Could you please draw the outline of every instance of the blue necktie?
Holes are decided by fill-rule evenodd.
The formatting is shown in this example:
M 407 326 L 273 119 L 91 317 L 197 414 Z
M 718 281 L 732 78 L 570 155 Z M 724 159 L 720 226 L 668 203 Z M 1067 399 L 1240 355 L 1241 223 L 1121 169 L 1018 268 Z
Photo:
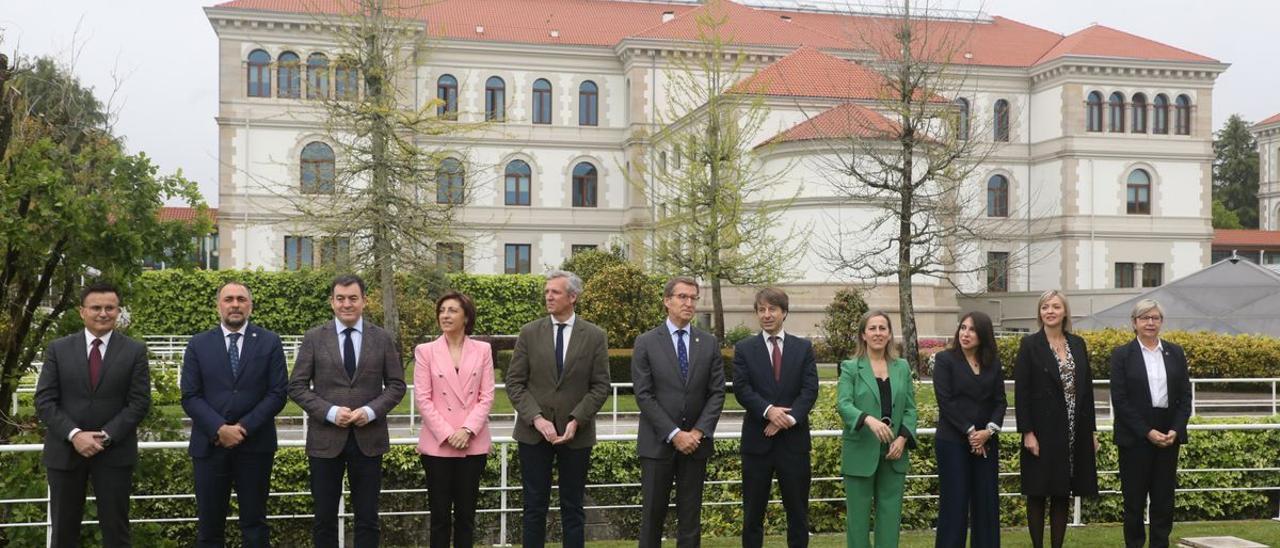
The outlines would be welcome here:
M 682 329 L 676 331 L 677 339 L 677 355 L 682 379 L 687 382 L 689 374 L 689 363 L 688 354 L 683 337 L 685 335 L 686 331 Z
M 557 370 L 557 378 L 560 378 L 563 372 L 564 362 L 564 331 L 567 326 L 567 323 L 557 323 L 557 331 L 555 343 L 555 354 Z
M 353 380 L 356 370 L 356 352 L 354 346 L 352 335 L 355 329 L 348 326 L 343 332 L 345 336 L 343 351 L 343 362 L 344 368 L 349 378 Z
M 238 375 L 238 371 L 240 359 L 240 353 L 237 344 L 238 340 L 242 335 L 239 333 L 229 333 L 230 343 L 227 349 L 232 373 L 234 377 Z

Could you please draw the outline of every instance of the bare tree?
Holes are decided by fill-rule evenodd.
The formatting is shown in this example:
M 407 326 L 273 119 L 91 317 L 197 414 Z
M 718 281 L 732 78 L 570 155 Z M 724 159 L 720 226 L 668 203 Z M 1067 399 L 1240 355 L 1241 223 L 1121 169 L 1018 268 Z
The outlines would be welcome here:
M 1004 116 L 988 126 L 971 117 L 972 97 L 961 103 L 970 77 L 964 64 L 968 26 L 953 19 L 941 24 L 931 14 L 931 6 L 913 7 L 911 0 L 903 0 L 894 16 L 871 19 L 854 39 L 876 56 L 872 64 L 883 77 L 881 98 L 870 108 L 883 115 L 878 124 L 859 117 L 846 138 L 827 142 L 824 158 L 832 187 L 846 202 L 869 205 L 879 212 L 855 226 L 837 226 L 821 253 L 839 271 L 871 283 L 884 279 L 896 279 L 901 314 L 904 355 L 914 368 L 920 365 L 913 293 L 915 277 L 937 278 L 964 292 L 961 282 L 989 268 L 976 258 L 985 244 L 1011 240 L 1018 232 L 1007 217 L 987 216 L 985 185 L 973 179 L 997 148 L 1001 139 L 1008 140 L 1011 113 L 1006 102 Z M 989 130 L 994 139 L 982 138 Z
M 667 74 L 666 109 L 657 115 L 659 130 L 649 151 L 652 174 L 642 174 L 635 184 L 652 184 L 649 197 L 658 208 L 648 252 L 658 268 L 672 273 L 696 276 L 711 285 L 715 335 L 723 342 L 725 328 L 722 283 L 747 285 L 771 283 L 783 278 L 803 249 L 807 233 L 798 226 L 781 235 L 781 218 L 796 196 L 776 196 L 775 186 L 783 180 L 787 170 L 764 172 L 758 159 L 757 136 L 769 113 L 764 97 L 739 84 L 752 73 L 744 64 L 745 58 L 721 32 L 728 19 L 724 0 L 710 0 L 695 19 L 699 34 L 693 55 L 675 57 Z

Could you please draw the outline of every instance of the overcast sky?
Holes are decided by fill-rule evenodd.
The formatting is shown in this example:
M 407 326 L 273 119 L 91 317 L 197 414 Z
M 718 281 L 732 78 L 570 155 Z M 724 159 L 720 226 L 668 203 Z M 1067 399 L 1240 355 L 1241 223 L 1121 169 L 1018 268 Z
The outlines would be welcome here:
M 52 55 L 75 60 L 75 73 L 105 100 L 114 88 L 113 107 L 118 111 L 117 133 L 126 136 L 130 151 L 145 151 L 166 173 L 181 169 L 187 177 L 198 182 L 210 205 L 217 206 L 216 38 L 201 8 L 217 2 L 194 0 L 5 0 L 0 13 L 0 50 L 11 53 L 16 49 L 27 55 Z M 1280 0 L 953 0 L 964 8 L 979 9 L 1066 35 L 1096 22 L 1208 56 L 1232 65 L 1215 85 L 1213 109 L 1216 129 L 1233 112 L 1255 122 L 1280 111 L 1280 71 L 1276 68 L 1280 47 L 1273 30 L 1280 17 Z

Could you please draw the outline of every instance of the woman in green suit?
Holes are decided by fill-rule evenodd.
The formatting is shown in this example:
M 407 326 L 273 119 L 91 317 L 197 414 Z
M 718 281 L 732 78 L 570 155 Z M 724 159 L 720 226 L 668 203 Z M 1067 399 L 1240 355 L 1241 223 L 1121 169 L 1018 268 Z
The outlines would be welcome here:
M 875 548 L 892 548 L 898 545 L 904 485 L 909 466 L 909 449 L 915 448 L 916 411 L 913 382 L 907 361 L 895 356 L 891 322 L 887 313 L 871 310 L 858 322 L 859 341 L 854 359 L 842 362 L 838 386 L 837 405 L 843 424 L 842 447 L 842 472 L 846 493 L 847 525 L 847 547 L 852 548 L 869 548 L 870 518 L 874 501 L 876 520 Z

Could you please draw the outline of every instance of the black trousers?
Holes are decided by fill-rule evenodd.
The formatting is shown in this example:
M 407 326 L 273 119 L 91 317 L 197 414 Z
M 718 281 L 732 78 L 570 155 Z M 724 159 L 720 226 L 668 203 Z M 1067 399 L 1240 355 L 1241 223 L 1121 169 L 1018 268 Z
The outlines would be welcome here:
M 131 546 L 129 519 L 129 499 L 132 489 L 133 466 L 106 466 L 91 458 L 70 470 L 47 469 L 50 490 L 52 537 L 50 546 L 56 548 L 79 547 L 82 522 L 88 484 L 92 482 L 103 546 L 108 548 L 125 547 Z
M 1000 543 L 999 495 L 998 472 L 999 466 L 998 443 L 989 443 L 986 458 L 970 453 L 968 442 L 942 439 L 936 439 L 935 443 L 940 489 L 939 508 L 935 546 L 939 548 L 965 548 L 968 530 L 972 532 L 969 546 L 973 548 L 998 548 Z
M 475 514 L 481 479 L 487 456 L 482 454 L 463 457 L 440 457 L 420 455 L 420 459 L 425 471 L 430 517 L 430 547 L 435 548 L 468 548 L 474 545 L 475 529 Z
M 670 457 L 658 459 L 640 457 L 642 493 L 642 517 L 639 542 L 639 548 L 660 548 L 673 482 L 676 492 L 677 530 L 677 547 L 682 548 L 694 548 L 700 546 L 702 492 L 706 474 L 707 460 L 677 453 Z
M 381 455 L 370 457 L 360 452 L 353 431 L 349 436 L 342 452 L 335 458 L 309 457 L 314 514 L 312 533 L 315 548 L 336 548 L 338 544 L 338 513 L 339 501 L 342 495 L 342 480 L 345 472 L 348 479 L 355 522 L 354 547 L 359 548 L 376 548 L 380 543 L 378 508 L 381 483 Z
M 274 453 L 252 452 L 214 447 L 209 456 L 193 459 L 195 478 L 194 486 L 198 519 L 196 547 L 221 547 L 226 545 L 225 534 L 230 497 L 233 486 L 236 492 L 239 511 L 239 526 L 245 547 L 270 547 L 269 529 L 266 518 L 266 510 Z
M 546 543 L 546 521 L 550 500 L 553 466 L 558 469 L 561 523 L 563 528 L 562 545 L 566 548 L 582 548 L 585 543 L 585 523 L 584 496 L 590 463 L 591 447 L 575 449 L 543 441 L 537 444 L 519 443 L 518 448 L 522 476 L 523 498 L 523 526 L 522 541 L 524 547 L 541 548 Z
M 1142 548 L 1147 539 L 1144 516 L 1149 496 L 1150 548 L 1164 548 L 1168 546 L 1173 524 L 1174 496 L 1177 485 L 1177 467 L 1179 448 L 1177 444 L 1167 448 L 1158 448 L 1144 439 L 1137 445 L 1119 448 L 1119 468 L 1124 510 L 1124 534 L 1126 546 L 1130 548 Z M 1167 410 L 1163 410 L 1153 427 L 1162 432 L 1168 432 L 1171 421 Z
M 744 547 L 754 548 L 763 546 L 764 529 L 763 522 L 771 493 L 772 479 L 776 473 L 787 521 L 787 543 L 789 547 L 808 547 L 808 502 L 811 478 L 810 453 L 790 450 L 782 444 L 776 442 L 769 452 L 761 454 L 742 453 L 744 524 L 742 543 Z

